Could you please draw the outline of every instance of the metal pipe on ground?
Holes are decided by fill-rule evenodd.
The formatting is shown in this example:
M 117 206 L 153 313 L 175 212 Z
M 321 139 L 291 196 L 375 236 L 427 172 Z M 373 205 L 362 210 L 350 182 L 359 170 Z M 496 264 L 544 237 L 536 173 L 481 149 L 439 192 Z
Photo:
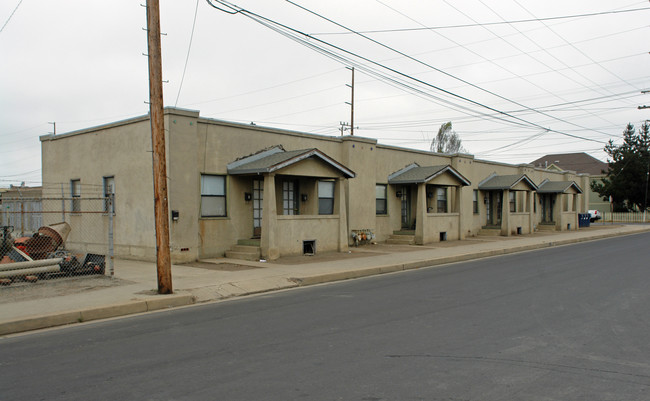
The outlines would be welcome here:
M 59 264 L 64 259 L 60 258 L 55 258 L 51 259 L 47 259 L 31 261 L 18 262 L 12 263 L 0 264 L 0 273 L 8 271 L 18 271 L 26 269 L 37 268 L 41 267 L 54 266 L 58 269 L 60 269 Z
M 53 273 L 60 272 L 60 268 L 57 264 L 53 266 L 45 266 L 41 267 L 29 268 L 18 270 L 0 271 L 0 278 L 5 278 L 22 277 L 32 275 L 36 275 L 46 273 Z

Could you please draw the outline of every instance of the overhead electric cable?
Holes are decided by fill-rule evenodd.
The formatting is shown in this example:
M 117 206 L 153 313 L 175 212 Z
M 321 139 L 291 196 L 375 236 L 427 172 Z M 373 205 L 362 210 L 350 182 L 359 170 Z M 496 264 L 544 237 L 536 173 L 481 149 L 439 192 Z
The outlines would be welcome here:
M 409 59 L 433 69 L 441 73 L 466 84 L 504 100 L 543 115 L 571 125 L 578 126 L 574 123 L 560 119 L 538 110 L 533 109 L 518 102 L 507 98 L 469 82 L 421 61 L 389 46 L 383 44 L 365 35 L 357 33 L 361 37 L 397 53 Z M 448 38 L 437 32 L 434 33 L 440 35 L 465 49 L 513 75 L 546 92 L 557 97 L 557 96 L 545 88 L 538 85 L 533 82 L 486 58 L 480 54 L 453 40 Z M 303 7 L 297 6 L 303 9 L 343 28 L 352 32 L 357 32 Z M 399 14 L 415 22 L 419 22 L 379 0 L 375 0 L 379 3 Z M 450 6 L 460 12 L 457 8 L 445 1 Z M 296 5 L 289 0 L 285 0 L 290 3 Z M 606 132 L 601 134 L 609 136 Z
M 199 0 L 196 0 L 196 4 L 193 21 L 190 38 L 186 57 L 182 75 L 175 103 L 175 108 L 177 106 L 180 95 L 184 80 L 189 59 L 195 28 L 198 11 Z
M 549 26 L 545 22 L 541 21 L 539 22 L 544 25 L 547 29 L 578 52 L 598 66 L 605 71 L 632 87 L 635 87 L 632 85 L 617 74 L 604 67 L 598 63 L 592 58 L 583 51 L 573 44 L 568 41 Z M 531 15 L 533 16 L 535 15 L 516 0 L 513 0 L 517 5 Z
M 0 33 L 2 32 L 12 18 L 15 13 L 21 4 L 23 0 L 20 0 L 6 21 L 0 29 Z
M 306 44 L 304 40 L 300 40 L 300 43 L 311 47 L 315 50 L 320 52 L 330 57 L 340 60 L 340 56 L 333 57 L 332 53 L 328 54 L 321 48 L 314 47 L 313 45 L 307 43 Z M 250 12 L 247 10 L 240 9 L 238 10 L 229 4 L 225 4 L 225 2 L 219 2 L 234 11 L 230 14 L 241 12 Z M 271 29 L 271 24 L 283 25 L 264 17 L 257 15 L 259 17 L 264 19 L 270 23 L 268 24 L 263 24 Z M 305 37 L 313 39 L 308 35 L 302 32 L 298 31 L 294 29 L 293 32 L 296 32 Z M 287 34 L 282 32 L 278 29 L 274 29 L 278 32 L 294 40 L 299 40 L 294 37 L 287 36 Z M 348 51 L 342 50 L 358 58 L 365 59 L 358 55 Z M 375 62 L 371 60 L 369 61 L 377 65 L 390 70 L 392 70 L 383 65 Z M 585 140 L 589 140 L 594 141 L 600 143 L 604 142 L 594 140 L 589 138 L 577 137 L 580 139 Z M 261 21 L 255 19 L 253 15 L 246 15 L 250 18 L 257 21 L 257 22 L 262 23 Z M 404 76 L 417 81 L 419 80 L 405 74 L 401 74 Z M 339 49 L 341 49 L 326 42 L 320 41 L 332 47 Z M 548 116 L 556 120 L 561 120 L 556 117 Z M 584 127 L 580 127 L 587 131 L 591 129 Z M 385 80 L 386 78 L 384 75 L 379 78 Z M 427 85 L 435 88 L 437 88 L 427 83 L 424 83 Z M 284 25 L 284 28 L 293 29 Z M 423 93 L 423 95 L 430 96 L 429 94 Z M 562 135 L 567 134 L 564 132 L 560 132 Z M 398 85 L 405 85 L 402 83 L 398 83 Z M 410 87 L 409 89 L 413 90 L 414 88 Z M 220 8 L 211 5 L 218 9 Z M 422 82 L 421 80 L 418 81 Z M 567 123 L 566 121 L 563 122 Z
M 525 108 L 535 111 L 535 110 L 513 100 L 504 97 L 491 91 L 485 89 L 463 79 L 455 76 L 437 68 L 384 44 L 330 19 L 304 7 L 295 3 L 290 0 L 284 0 L 289 3 L 310 13 L 331 23 L 356 34 L 380 46 L 395 52 L 411 60 L 424 65 L 452 78 L 460 81 L 475 88 L 512 103 Z M 421 83 L 432 87 L 443 92 L 480 106 L 505 115 L 519 119 L 519 118 L 467 98 L 448 91 L 425 82 L 413 77 L 409 76 L 409 78 Z M 538 113 L 572 125 L 577 125 L 554 117 L 542 112 L 536 111 Z M 406 76 L 406 75 L 389 67 L 381 65 L 385 68 L 395 73 Z M 543 129 L 549 129 L 528 121 L 524 122 Z M 590 138 L 582 138 L 586 140 L 602 143 L 602 141 L 598 141 Z M 357 55 L 356 56 L 373 63 L 380 64 L 367 59 Z M 331 46 L 340 49 L 340 48 L 328 43 Z M 564 133 L 558 131 L 553 132 Z M 317 38 L 312 38 L 317 40 Z
M 577 83 L 584 88 L 589 88 L 593 90 L 596 88 L 601 89 L 597 83 L 591 79 L 576 71 L 563 61 L 547 50 L 535 40 L 517 28 L 516 26 L 510 25 L 515 30 L 538 48 L 561 64 L 569 69 L 581 78 L 590 82 L 593 86 L 589 87 L 585 84 L 579 83 L 571 78 L 563 72 L 554 68 L 547 64 L 542 60 L 534 57 L 528 52 L 522 51 L 519 47 L 504 39 L 488 28 L 482 27 L 488 31 L 493 35 L 517 50 L 521 53 L 529 57 L 533 60 L 543 65 L 549 70 L 559 74 L 569 80 Z M 478 0 L 482 4 L 498 17 L 505 21 L 505 19 L 496 11 L 482 0 Z M 608 121 L 598 114 L 590 113 L 594 117 L 598 118 L 609 123 L 613 122 Z M 565 101 L 567 100 L 556 93 L 554 95 L 560 99 Z M 544 88 L 545 92 L 552 93 L 545 88 Z M 472 18 L 464 13 L 463 14 L 470 18 Z M 606 91 L 610 93 L 612 91 Z
M 520 20 L 491 22 L 453 25 L 427 27 L 407 28 L 369 30 L 357 31 L 364 34 L 381 33 L 409 32 L 416 31 L 447 29 L 490 26 L 497 25 L 510 25 L 515 24 L 537 22 L 558 20 L 578 18 L 616 14 L 642 11 L 646 11 L 650 10 L 650 7 L 643 7 L 645 8 L 640 8 L 624 10 L 618 10 L 602 12 L 550 17 L 525 19 Z M 309 35 L 348 35 L 353 33 L 351 32 L 318 32 L 312 33 Z
M 472 110 L 465 106 L 454 104 L 447 100 L 433 96 L 432 94 L 404 83 L 392 77 L 387 76 L 375 71 L 368 67 L 358 63 L 318 46 L 317 44 L 302 38 L 306 34 L 266 18 L 242 9 L 239 12 L 243 15 L 280 34 L 305 46 L 345 65 L 354 65 L 367 74 L 376 77 L 380 80 L 393 86 L 405 88 L 417 96 L 422 95 L 443 103 L 453 109 L 465 109 L 467 113 L 482 116 L 489 119 L 501 120 L 506 123 L 524 126 L 528 126 L 532 123 L 525 121 L 521 122 L 506 120 L 501 117 L 493 116 Z M 313 38 L 317 41 L 372 64 L 388 70 L 416 82 L 420 82 L 427 86 L 437 89 L 437 87 L 395 70 L 376 62 L 321 40 Z M 440 88 L 441 91 L 446 92 L 458 97 L 459 96 Z M 282 31 L 284 29 L 288 30 L 289 32 Z

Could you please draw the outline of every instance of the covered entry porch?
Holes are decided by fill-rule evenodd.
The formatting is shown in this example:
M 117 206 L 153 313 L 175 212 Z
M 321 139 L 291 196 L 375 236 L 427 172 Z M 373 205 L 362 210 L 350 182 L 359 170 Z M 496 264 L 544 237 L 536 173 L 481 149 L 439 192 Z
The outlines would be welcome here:
M 555 181 L 545 180 L 539 186 L 537 191 L 539 198 L 540 209 L 539 224 L 538 228 L 557 231 L 574 230 L 578 230 L 578 196 L 582 193 L 582 189 L 573 181 Z
M 353 172 L 332 158 L 317 149 L 287 151 L 278 146 L 240 159 L 228 164 L 228 174 L 238 181 L 240 187 L 249 188 L 249 192 L 245 192 L 241 202 L 245 203 L 245 215 L 237 216 L 240 224 L 250 224 L 251 237 L 258 242 L 262 259 L 273 260 L 285 255 L 312 253 L 319 251 L 346 251 L 348 246 L 347 227 L 348 223 L 345 202 L 345 180 L 356 176 Z
M 527 175 L 498 175 L 495 172 L 479 183 L 479 189 L 482 193 L 486 207 L 486 216 L 484 230 L 496 231 L 503 236 L 509 236 L 515 234 L 532 233 L 534 229 L 534 192 L 538 188 Z
M 416 162 L 392 174 L 388 178 L 388 183 L 394 187 L 401 204 L 401 227 L 395 227 L 396 230 L 412 230 L 416 244 L 422 244 L 450 240 L 464 239 L 462 228 L 462 187 L 469 186 L 470 182 L 452 167 L 448 165 L 436 166 L 419 166 Z

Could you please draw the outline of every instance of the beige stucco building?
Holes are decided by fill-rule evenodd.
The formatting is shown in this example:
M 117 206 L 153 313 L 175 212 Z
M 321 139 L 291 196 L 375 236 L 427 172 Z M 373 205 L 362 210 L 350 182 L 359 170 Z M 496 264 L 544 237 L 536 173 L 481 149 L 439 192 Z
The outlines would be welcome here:
M 530 233 L 542 227 L 558 230 L 578 229 L 577 213 L 587 211 L 589 175 L 550 171 L 528 165 L 514 165 L 478 160 L 467 154 L 446 155 L 378 144 L 376 140 L 354 136 L 330 137 L 202 118 L 197 111 L 167 108 L 165 118 L 172 260 L 178 262 L 225 256 L 273 259 L 283 255 L 346 250 L 355 242 L 384 241 L 399 235 L 410 237 L 417 244 L 461 239 L 482 234 L 514 235 Z M 56 136 L 41 136 L 43 183 L 70 183 L 69 190 L 83 192 L 86 185 L 107 189 L 114 194 L 115 256 L 147 260 L 155 260 L 155 246 L 150 123 L 147 115 L 136 118 Z

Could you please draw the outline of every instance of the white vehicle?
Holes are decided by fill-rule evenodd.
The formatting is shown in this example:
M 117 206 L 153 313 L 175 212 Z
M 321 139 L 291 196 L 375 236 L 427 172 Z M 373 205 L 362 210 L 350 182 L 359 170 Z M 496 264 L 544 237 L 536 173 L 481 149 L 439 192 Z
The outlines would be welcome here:
M 592 223 L 598 220 L 602 219 L 602 213 L 597 210 L 588 210 L 588 213 L 590 217 L 590 222 L 592 222 Z

